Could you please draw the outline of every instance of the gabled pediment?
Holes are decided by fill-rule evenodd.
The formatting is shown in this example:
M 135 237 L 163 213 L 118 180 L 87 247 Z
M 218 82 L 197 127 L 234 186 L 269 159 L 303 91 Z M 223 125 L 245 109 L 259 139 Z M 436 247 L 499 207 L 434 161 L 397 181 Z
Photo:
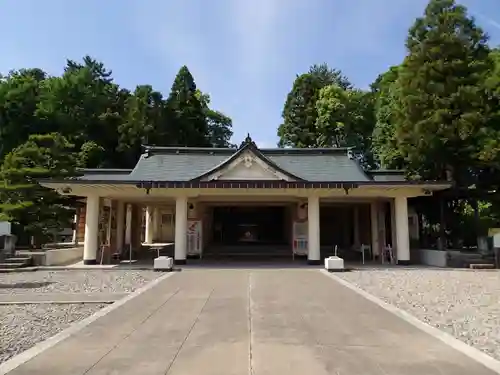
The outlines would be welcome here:
M 303 180 L 282 169 L 262 154 L 249 135 L 237 151 L 233 155 L 213 169 L 205 173 L 197 179 L 202 181 L 223 180 L 237 180 L 246 181 L 256 180 L 299 181 Z
M 276 170 L 255 155 L 250 151 L 246 151 L 233 160 L 222 168 L 206 176 L 204 179 L 208 181 L 213 180 L 273 180 L 294 181 L 290 177 Z

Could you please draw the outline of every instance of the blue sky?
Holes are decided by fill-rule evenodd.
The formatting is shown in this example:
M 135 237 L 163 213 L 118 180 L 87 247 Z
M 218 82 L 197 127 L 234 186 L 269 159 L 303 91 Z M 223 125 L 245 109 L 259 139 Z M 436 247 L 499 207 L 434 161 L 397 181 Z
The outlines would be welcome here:
M 281 111 L 296 74 L 306 71 L 311 64 L 326 62 L 331 66 L 342 70 L 356 86 L 365 88 L 382 72 L 392 65 L 399 63 L 405 54 L 404 41 L 408 29 L 416 17 L 422 14 L 428 0 L 151 0 L 87 0 L 83 1 L 53 0 L 3 0 L 0 4 L 0 33 L 3 37 L 0 64 L 0 72 L 26 67 L 39 67 L 52 74 L 60 74 L 67 58 L 78 60 L 87 54 L 103 62 L 113 73 L 116 82 L 130 90 L 139 84 L 150 84 L 167 96 L 176 72 L 184 63 L 191 69 L 200 90 L 210 93 L 213 107 L 232 117 L 234 125 L 234 142 L 239 143 L 248 131 L 260 146 L 274 146 L 277 140 L 276 130 L 281 120 Z M 500 45 L 500 0 L 461 0 L 489 34 L 493 45 Z

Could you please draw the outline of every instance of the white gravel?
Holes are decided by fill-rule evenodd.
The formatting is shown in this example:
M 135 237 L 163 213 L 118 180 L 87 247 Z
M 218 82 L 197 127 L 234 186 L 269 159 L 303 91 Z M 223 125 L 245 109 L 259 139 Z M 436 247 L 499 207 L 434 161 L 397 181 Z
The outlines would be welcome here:
M 66 328 L 73 323 L 82 320 L 107 305 L 93 304 L 48 305 L 38 305 L 16 305 L 0 306 L 0 363 L 28 349 L 37 343 L 46 339 L 56 334 Z
M 336 275 L 366 291 L 408 312 L 423 321 L 453 335 L 464 342 L 500 360 L 500 272 L 493 271 L 477 271 L 426 269 L 372 270 L 366 269 Z
M 59 271 L 41 271 L 14 273 L 0 273 L 0 294 L 56 293 L 127 293 L 132 292 L 152 280 L 160 276 L 160 274 L 153 271 L 144 270 L 63 270 Z

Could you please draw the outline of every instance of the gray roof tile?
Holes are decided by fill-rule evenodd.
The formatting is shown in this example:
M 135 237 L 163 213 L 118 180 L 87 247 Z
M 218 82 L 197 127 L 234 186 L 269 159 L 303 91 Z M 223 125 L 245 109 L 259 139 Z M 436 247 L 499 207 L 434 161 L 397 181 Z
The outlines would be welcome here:
M 218 166 L 237 151 L 233 149 L 158 148 L 151 148 L 149 154 L 143 154 L 135 167 L 128 176 L 120 175 L 115 175 L 118 180 L 143 181 L 188 181 L 194 179 Z M 324 150 L 304 149 L 300 150 L 288 149 L 261 149 L 262 153 L 279 167 L 298 177 L 308 181 L 355 182 L 370 181 L 370 178 L 366 175 L 357 162 L 348 157 L 348 150 Z M 112 174 L 108 176 L 109 180 L 113 178 Z
M 208 171 L 230 157 L 231 153 L 227 154 L 191 153 L 183 152 L 181 153 L 163 153 L 153 154 L 149 156 L 142 155 L 139 161 L 129 176 L 129 180 L 140 181 L 189 181 Z
M 332 154 L 306 154 L 302 155 L 267 155 L 272 161 L 282 168 L 299 177 L 307 181 L 354 182 L 368 181 L 370 180 L 357 163 L 346 155 Z

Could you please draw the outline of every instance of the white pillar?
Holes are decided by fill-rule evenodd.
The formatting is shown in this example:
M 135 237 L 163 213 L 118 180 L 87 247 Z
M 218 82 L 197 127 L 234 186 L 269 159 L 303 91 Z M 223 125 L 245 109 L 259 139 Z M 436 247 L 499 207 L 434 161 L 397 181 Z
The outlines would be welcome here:
M 86 202 L 86 220 L 85 224 L 84 247 L 83 261 L 85 265 L 91 265 L 97 263 L 98 238 L 99 222 L 100 204 L 100 200 L 99 196 L 88 196 Z
M 393 249 L 393 251 L 397 251 L 397 237 L 396 233 L 397 229 L 397 223 L 395 209 L 395 199 L 393 199 L 390 203 L 389 205 L 391 222 L 391 246 Z
M 379 256 L 380 254 L 379 236 L 378 217 L 378 202 L 371 202 L 370 209 L 371 234 L 371 245 L 372 253 L 375 255 Z
M 124 245 L 125 225 L 126 225 L 125 221 L 126 211 L 126 205 L 123 201 L 118 201 L 117 204 L 116 228 L 116 247 L 119 252 L 123 251 Z
M 160 216 L 160 211 L 158 207 L 155 207 L 153 213 L 153 241 L 157 240 L 159 236 L 158 237 L 159 232 Z
M 396 197 L 394 200 L 394 205 L 396 228 L 396 240 L 397 248 L 396 246 L 397 258 L 398 264 L 408 264 L 410 260 L 409 228 L 408 227 L 408 218 L 407 197 Z
M 354 244 L 355 248 L 359 248 L 360 246 L 360 237 L 359 218 L 359 207 L 360 206 L 356 205 L 354 206 L 353 219 L 354 239 Z
M 152 206 L 147 206 L 146 208 L 145 221 L 145 243 L 149 244 L 153 243 L 154 239 L 154 226 L 153 217 L 154 207 Z
M 386 236 L 387 231 L 386 222 L 386 208 L 387 206 L 384 201 L 384 203 L 379 204 L 378 215 L 378 231 L 379 235 L 378 236 L 380 245 L 380 249 L 385 249 L 387 245 Z
M 320 216 L 319 197 L 315 196 L 310 196 L 308 199 L 308 264 L 320 264 Z
M 176 200 L 175 225 L 175 248 L 174 255 L 176 264 L 185 264 L 187 255 L 187 197 L 178 197 Z
M 132 205 L 130 204 L 126 204 L 126 215 L 125 234 L 125 242 L 126 246 L 131 244 L 132 234 L 132 224 L 131 226 L 132 220 Z

